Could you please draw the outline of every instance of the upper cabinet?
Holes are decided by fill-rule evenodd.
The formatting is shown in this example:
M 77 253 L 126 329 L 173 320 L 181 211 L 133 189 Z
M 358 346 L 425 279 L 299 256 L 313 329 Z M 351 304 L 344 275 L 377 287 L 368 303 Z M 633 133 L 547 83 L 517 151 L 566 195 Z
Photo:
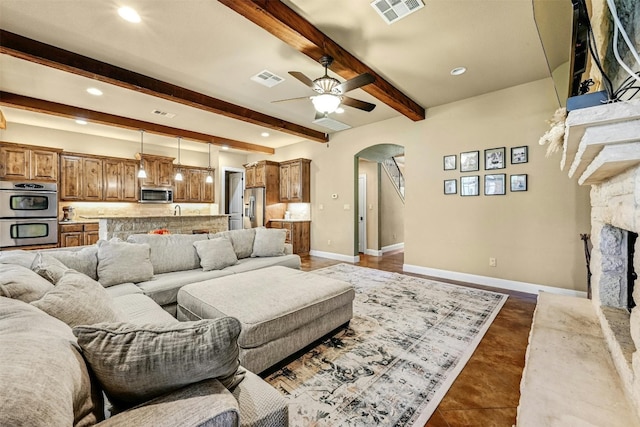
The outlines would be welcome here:
M 61 154 L 60 161 L 61 178 L 60 183 L 60 199 L 64 201 L 103 201 L 136 202 L 138 197 L 137 168 L 139 163 L 134 160 L 96 156 L 92 156 L 73 153 L 74 154 Z
M 144 154 L 137 153 L 136 157 L 139 161 L 141 157 L 147 177 L 139 180 L 139 185 L 143 187 L 147 186 L 152 187 L 156 186 L 165 187 L 169 187 L 173 185 L 173 178 L 174 168 L 173 162 L 174 158 L 168 157 Z
M 62 154 L 60 157 L 61 181 L 60 190 L 60 199 L 71 201 L 103 201 L 103 159 L 74 154 Z
M 267 205 L 279 203 L 279 192 L 278 188 L 279 184 L 279 163 L 271 161 L 264 160 L 245 165 L 245 188 L 251 188 L 260 187 L 265 188 L 265 200 Z
M 306 159 L 294 159 L 296 160 L 285 161 L 280 163 L 279 171 L 280 175 L 279 198 L 281 203 L 310 203 L 310 160 Z
M 103 161 L 104 179 L 104 201 L 121 201 L 134 202 L 138 201 L 138 181 L 137 176 L 138 166 L 138 162 L 134 160 L 119 159 L 113 158 L 108 158 Z
M 58 177 L 58 157 L 61 150 L 2 142 L 0 145 L 0 179 L 9 180 L 16 180 L 56 182 Z
M 208 169 L 181 166 L 180 169 L 183 176 L 183 181 L 175 181 L 174 202 L 187 202 L 210 203 L 214 203 L 214 183 L 207 183 L 206 179 L 209 172 Z M 213 177 L 213 169 L 211 172 Z

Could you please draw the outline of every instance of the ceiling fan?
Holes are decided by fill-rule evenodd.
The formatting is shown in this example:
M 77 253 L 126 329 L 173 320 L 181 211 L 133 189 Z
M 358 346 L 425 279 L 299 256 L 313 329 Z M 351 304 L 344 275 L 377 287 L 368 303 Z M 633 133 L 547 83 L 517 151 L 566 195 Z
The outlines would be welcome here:
M 368 112 L 372 111 L 376 105 L 371 103 L 352 98 L 343 94 L 350 91 L 374 82 L 376 77 L 368 73 L 364 73 L 357 76 L 342 83 L 336 79 L 328 76 L 327 72 L 328 68 L 333 62 L 333 58 L 328 55 L 324 55 L 319 59 L 320 64 L 324 66 L 325 72 L 323 76 L 313 80 L 309 78 L 301 72 L 295 71 L 290 71 L 289 74 L 319 94 L 317 95 L 273 101 L 274 102 L 281 102 L 299 99 L 311 99 L 317 113 L 315 118 L 324 117 L 333 112 L 342 104 Z

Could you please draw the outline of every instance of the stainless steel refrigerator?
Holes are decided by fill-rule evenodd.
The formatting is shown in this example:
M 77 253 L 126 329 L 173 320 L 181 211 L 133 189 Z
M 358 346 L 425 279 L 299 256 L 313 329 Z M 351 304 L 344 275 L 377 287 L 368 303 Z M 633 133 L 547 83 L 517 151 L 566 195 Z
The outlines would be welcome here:
M 265 188 L 251 188 L 249 189 L 245 189 L 244 198 L 244 205 L 245 215 L 244 228 L 253 228 L 263 226 L 265 225 Z

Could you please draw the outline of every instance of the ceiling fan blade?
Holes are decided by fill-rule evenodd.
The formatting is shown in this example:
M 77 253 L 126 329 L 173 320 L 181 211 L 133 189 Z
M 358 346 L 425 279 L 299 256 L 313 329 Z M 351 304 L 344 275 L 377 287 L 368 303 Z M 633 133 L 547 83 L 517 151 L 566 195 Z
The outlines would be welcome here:
M 375 104 L 370 103 L 352 98 L 347 96 L 342 96 L 342 104 L 355 108 L 369 112 L 373 110 L 376 106 Z
M 276 103 L 289 101 L 298 100 L 307 99 L 311 98 L 308 96 L 304 96 L 306 97 L 300 97 L 284 99 L 279 100 L 271 101 L 271 103 Z
M 372 83 L 375 81 L 375 77 L 368 73 L 363 73 L 338 85 L 336 88 L 343 94 L 347 92 Z
M 312 80 L 302 73 L 297 71 L 289 71 L 289 74 L 307 86 L 314 90 L 315 90 L 316 86 L 314 82 Z

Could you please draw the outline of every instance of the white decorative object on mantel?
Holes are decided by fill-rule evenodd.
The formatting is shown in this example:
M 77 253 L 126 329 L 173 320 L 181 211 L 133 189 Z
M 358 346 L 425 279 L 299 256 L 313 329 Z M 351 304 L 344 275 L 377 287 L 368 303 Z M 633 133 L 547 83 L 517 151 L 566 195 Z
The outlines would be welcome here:
M 559 150 L 563 147 L 565 132 L 565 122 L 567 115 L 566 108 L 558 108 L 551 119 L 547 121 L 551 127 L 540 139 L 538 144 L 542 145 L 548 144 L 546 155 L 547 158 Z

